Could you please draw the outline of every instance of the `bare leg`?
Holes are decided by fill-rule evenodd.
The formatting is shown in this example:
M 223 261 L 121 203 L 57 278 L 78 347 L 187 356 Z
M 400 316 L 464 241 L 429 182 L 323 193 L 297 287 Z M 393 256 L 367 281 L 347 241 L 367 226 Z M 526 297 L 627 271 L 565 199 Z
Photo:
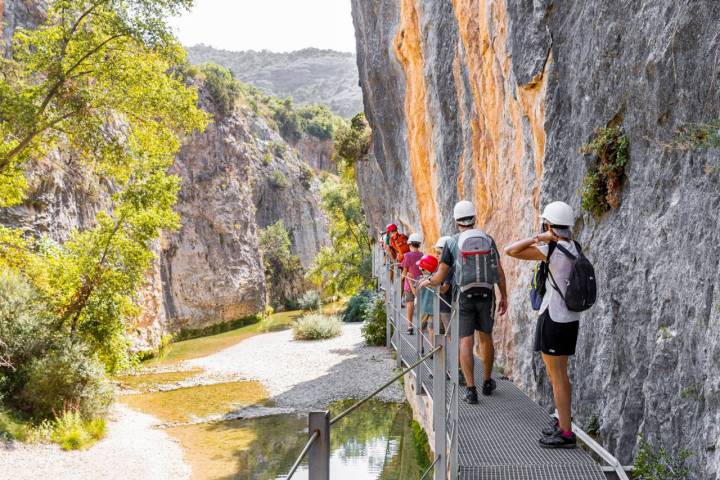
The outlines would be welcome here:
M 556 407 L 558 411 L 559 423 L 561 431 L 569 432 L 572 431 L 571 414 L 571 386 L 567 372 L 569 356 L 557 356 L 547 355 L 543 353 L 542 356 L 548 372 L 553 390 L 553 395 Z
M 474 376 L 474 359 L 473 352 L 474 336 L 460 337 L 460 364 L 468 387 L 475 387 Z
M 408 328 L 413 328 L 413 324 L 414 302 L 407 302 L 406 305 L 406 309 L 408 325 Z
M 486 381 L 490 379 L 493 368 L 494 360 L 494 347 L 491 334 L 488 334 L 483 332 L 479 332 L 479 341 L 484 370 L 484 380 Z

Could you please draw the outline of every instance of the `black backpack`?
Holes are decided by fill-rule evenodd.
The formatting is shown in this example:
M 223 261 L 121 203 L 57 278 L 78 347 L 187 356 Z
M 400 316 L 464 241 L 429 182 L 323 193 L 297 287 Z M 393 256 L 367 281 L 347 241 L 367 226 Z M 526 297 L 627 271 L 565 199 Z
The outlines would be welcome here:
M 580 244 L 574 241 L 578 254 L 574 255 L 561 245 L 557 243 L 556 248 L 571 260 L 572 266 L 567 288 L 565 295 L 562 294 L 549 269 L 548 272 L 553 288 L 558 292 L 565 302 L 568 310 L 575 312 L 580 312 L 588 309 L 596 302 L 597 288 L 596 279 L 593 265 L 583 254 Z

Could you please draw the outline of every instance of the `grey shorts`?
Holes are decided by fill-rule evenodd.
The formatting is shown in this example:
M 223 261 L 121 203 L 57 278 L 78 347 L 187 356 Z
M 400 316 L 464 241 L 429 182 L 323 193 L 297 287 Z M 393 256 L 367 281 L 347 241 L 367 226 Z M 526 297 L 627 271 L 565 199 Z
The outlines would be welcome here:
M 492 290 L 486 289 L 477 289 L 459 294 L 458 308 L 459 316 L 459 336 L 462 337 L 472 336 L 475 331 L 480 331 L 491 335 L 494 324 L 494 294 Z
M 414 302 L 415 298 L 415 296 L 412 291 L 404 291 L 403 294 L 402 302 L 405 304 L 412 302 Z

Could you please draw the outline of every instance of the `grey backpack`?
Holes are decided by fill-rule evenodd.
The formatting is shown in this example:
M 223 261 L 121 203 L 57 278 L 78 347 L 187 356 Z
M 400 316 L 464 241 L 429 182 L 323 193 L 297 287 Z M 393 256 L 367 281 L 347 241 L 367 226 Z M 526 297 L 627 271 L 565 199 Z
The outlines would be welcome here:
M 461 293 L 476 287 L 491 288 L 499 281 L 498 262 L 499 264 L 498 254 L 491 237 L 478 228 L 465 231 L 454 237 L 453 251 L 455 259 L 455 282 Z

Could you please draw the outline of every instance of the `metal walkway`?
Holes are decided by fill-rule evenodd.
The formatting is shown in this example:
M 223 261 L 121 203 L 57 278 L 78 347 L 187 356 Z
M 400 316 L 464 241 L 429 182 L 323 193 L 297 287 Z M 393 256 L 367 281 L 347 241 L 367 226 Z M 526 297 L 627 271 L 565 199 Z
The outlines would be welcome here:
M 542 449 L 538 442 L 542 428 L 550 422 L 551 417 L 511 381 L 493 374 L 498 386 L 491 396 L 479 395 L 479 404 L 470 405 L 461 400 L 466 388 L 458 385 L 458 342 L 452 332 L 458 332 L 457 303 L 453 302 L 448 335 L 436 335 L 434 340 L 442 342 L 442 349 L 411 372 L 406 380 L 414 382 L 414 390 L 417 395 L 427 395 L 432 405 L 435 455 L 441 460 L 440 475 L 437 466 L 434 478 L 455 478 L 471 480 L 540 480 L 544 479 L 583 480 L 607 480 L 610 469 L 617 473 L 617 468 L 602 468 L 583 448 L 567 449 Z M 420 359 L 419 351 L 426 353 L 432 349 L 429 337 L 419 333 L 418 314 L 411 319 L 415 327 L 415 335 L 406 334 L 407 321 L 405 309 L 401 305 L 400 270 L 390 271 L 379 248 L 374 254 L 373 272 L 378 279 L 378 286 L 385 296 L 387 315 L 387 345 L 399 352 L 397 360 L 399 366 L 410 366 Z M 482 385 L 483 367 L 481 360 L 475 357 L 475 384 Z M 433 322 L 437 334 L 440 300 L 435 296 Z M 435 381 L 430 374 L 443 372 L 441 381 Z M 436 404 L 432 399 L 441 394 L 440 404 Z M 601 447 L 588 438 L 592 448 Z M 627 478 L 623 471 L 619 478 Z
M 386 346 L 397 351 L 396 364 L 400 371 L 373 392 L 333 418 L 325 411 L 310 411 L 308 419 L 308 440 L 285 479 L 291 479 L 305 456 L 308 456 L 309 476 L 310 480 L 330 480 L 330 447 L 331 427 L 403 376 L 419 401 L 421 396 L 428 402 L 416 402 L 425 412 L 426 427 L 432 421 L 428 434 L 432 434 L 434 459 L 420 479 L 447 480 L 582 480 L 630 479 L 625 472 L 631 468 L 620 465 L 616 458 L 573 423 L 573 429 L 580 440 L 608 465 L 601 466 L 582 448 L 567 450 L 547 450 L 539 446 L 540 431 L 552 418 L 509 380 L 494 375 L 498 386 L 491 396 L 480 395 L 478 405 L 469 405 L 460 399 L 465 389 L 458 384 L 458 330 L 457 299 L 447 306 L 451 312 L 445 333 L 440 333 L 440 294 L 433 288 L 433 312 L 430 316 L 435 336 L 431 339 L 420 331 L 419 314 L 410 319 L 416 332 L 413 336 L 406 333 L 408 323 L 402 303 L 401 271 L 386 261 L 382 247 L 373 248 L 373 274 L 378 280 L 378 290 L 383 293 L 386 312 Z M 481 385 L 483 368 L 481 361 L 475 357 L 475 384 Z
M 538 444 L 539 432 L 552 418 L 510 381 L 494 375 L 498 386 L 491 396 L 479 395 L 479 404 L 470 406 L 461 400 L 458 404 L 459 434 L 459 478 L 470 480 L 558 480 L 605 480 L 606 476 L 599 465 L 581 448 L 569 450 L 551 450 L 540 448 Z M 417 340 L 415 335 L 409 336 L 403 330 L 401 343 L 402 362 L 409 366 L 419 358 L 414 347 Z M 427 365 L 421 371 L 424 393 L 432 397 L 432 382 L 429 377 L 430 370 Z M 475 357 L 475 379 L 477 386 L 482 384 L 483 364 Z

